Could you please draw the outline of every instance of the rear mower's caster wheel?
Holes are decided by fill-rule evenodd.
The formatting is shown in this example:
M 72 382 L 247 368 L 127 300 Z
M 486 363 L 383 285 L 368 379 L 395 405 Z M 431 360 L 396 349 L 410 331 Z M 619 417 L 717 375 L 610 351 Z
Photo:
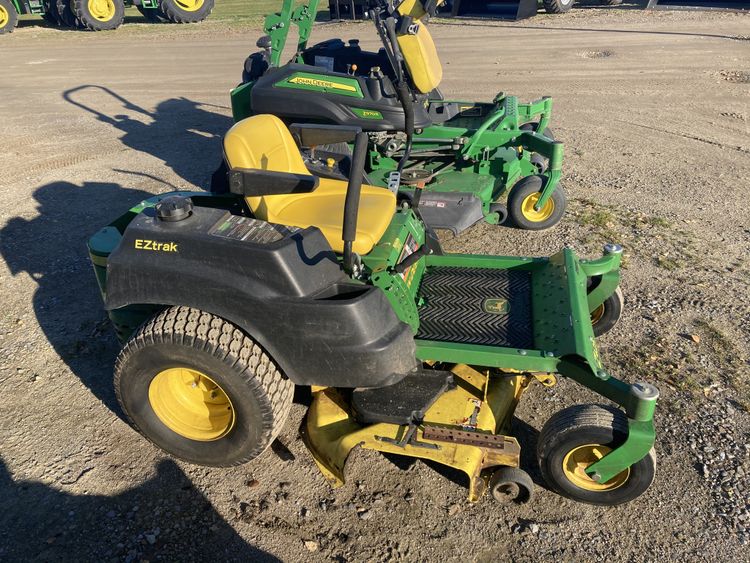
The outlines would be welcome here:
M 536 168 L 539 174 L 543 174 L 548 169 L 548 160 L 535 152 L 530 158 L 531 162 Z M 539 122 L 529 122 L 520 126 L 520 130 L 538 132 Z M 554 141 L 555 139 L 553 131 L 549 128 L 545 128 L 543 135 L 548 138 Z
M 531 155 L 530 161 L 535 168 L 538 174 L 544 174 L 548 167 L 548 160 L 540 155 L 536 153 Z
M 570 10 L 574 3 L 574 0 L 543 0 L 543 4 L 546 12 L 552 14 L 557 14 L 564 13 Z
M 509 503 L 523 504 L 529 502 L 533 496 L 533 482 L 527 473 L 519 468 L 511 467 L 500 467 L 494 471 L 489 481 L 488 488 L 494 499 L 503 504 L 511 504 Z
M 14 31 L 18 21 L 18 13 L 10 0 L 0 0 L 0 34 L 11 33 Z
M 566 205 L 566 198 L 562 188 L 558 186 L 552 193 L 550 197 L 541 209 L 535 211 L 534 206 L 539 199 L 545 181 L 543 177 L 534 175 L 523 178 L 513 186 L 509 194 L 507 205 L 510 218 L 517 227 L 527 230 L 542 230 L 552 227 L 562 219 Z
M 71 4 L 74 12 L 78 20 L 84 28 L 93 31 L 105 31 L 117 29 L 124 22 L 124 4 L 123 0 L 71 0 Z
M 502 203 L 492 203 L 489 207 L 490 213 L 496 213 L 498 217 L 497 224 L 500 225 L 506 221 L 508 217 L 508 213 L 507 206 Z
M 174 456 L 192 463 L 213 466 L 228 466 L 240 464 L 255 458 L 271 444 L 282 428 L 291 406 L 294 386 L 259 346 L 235 325 L 208 313 L 185 307 L 172 307 L 151 318 L 127 341 L 116 362 L 114 384 L 119 403 L 135 428 L 154 444 Z
M 617 287 L 614 293 L 608 297 L 605 301 L 590 314 L 593 331 L 595 336 L 598 337 L 608 332 L 617 324 L 621 317 L 624 306 L 624 297 L 621 289 Z
M 159 5 L 159 10 L 164 17 L 171 22 L 176 23 L 195 23 L 205 20 L 210 14 L 214 6 L 214 0 L 160 0 Z
M 166 21 L 162 15 L 158 8 L 146 8 L 140 5 L 136 6 L 138 10 L 145 19 L 150 23 L 162 23 Z
M 520 130 L 538 132 L 538 128 L 539 124 L 538 122 L 530 122 L 524 124 L 520 126 Z M 554 133 L 551 128 L 547 127 L 542 134 L 549 139 L 554 141 L 555 139 Z
M 623 443 L 628 435 L 628 424 L 626 416 L 617 409 L 595 405 L 577 405 L 565 409 L 553 415 L 544 426 L 539 436 L 537 453 L 541 472 L 546 482 L 560 494 L 577 501 L 601 505 L 616 505 L 633 500 L 647 490 L 654 478 L 656 466 L 655 452 L 652 448 L 648 455 L 605 483 L 599 483 L 585 473 L 586 468 Z

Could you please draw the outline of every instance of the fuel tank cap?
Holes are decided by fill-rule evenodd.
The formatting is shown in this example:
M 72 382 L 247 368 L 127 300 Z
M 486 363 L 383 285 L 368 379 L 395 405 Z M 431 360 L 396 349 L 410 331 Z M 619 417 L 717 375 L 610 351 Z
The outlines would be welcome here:
M 160 220 L 170 222 L 175 222 L 185 219 L 191 215 L 193 210 L 193 205 L 192 201 L 189 197 L 177 196 L 167 196 L 155 205 L 156 216 Z

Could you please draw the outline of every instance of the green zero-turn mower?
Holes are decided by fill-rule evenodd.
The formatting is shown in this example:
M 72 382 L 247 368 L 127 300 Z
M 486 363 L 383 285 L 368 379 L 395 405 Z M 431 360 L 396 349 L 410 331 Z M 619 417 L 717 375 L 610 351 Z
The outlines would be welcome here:
M 267 16 L 264 28 L 266 35 L 257 42 L 262 50 L 246 59 L 242 84 L 231 92 L 233 115 L 237 121 L 254 114 L 277 114 L 285 123 L 304 122 L 358 126 L 368 133 L 370 142 L 366 169 L 370 183 L 394 189 L 401 185 L 401 199 L 419 198 L 422 217 L 430 226 L 459 232 L 483 219 L 495 224 L 504 222 L 508 214 L 514 226 L 535 230 L 551 227 L 562 219 L 566 201 L 560 184 L 563 144 L 555 141 L 548 126 L 553 101 L 548 97 L 526 104 L 502 93 L 489 103 L 444 100 L 438 88 L 442 78 L 442 67 L 426 23 L 442 0 L 368 0 L 368 13 L 384 46 L 377 52 L 365 52 L 356 40 L 335 39 L 307 47 L 319 1 L 312 0 L 295 8 L 293 0 L 284 0 L 281 12 Z M 310 169 L 320 174 L 334 174 L 346 167 L 346 152 L 340 146 L 316 147 L 308 156 Z M 297 49 L 289 64 L 279 64 L 291 27 L 299 28 Z
M 362 183 L 369 136 L 355 128 L 311 124 L 287 126 L 274 115 L 257 115 L 236 123 L 224 137 L 229 193 L 175 192 L 143 201 L 89 239 L 90 254 L 108 313 L 124 345 L 116 361 L 114 383 L 121 408 L 145 437 L 174 456 L 200 465 L 229 466 L 249 461 L 261 454 L 279 433 L 289 413 L 295 385 L 312 387 L 312 398 L 301 433 L 321 472 L 334 485 L 343 483 L 346 458 L 355 446 L 439 462 L 468 474 L 470 500 L 477 501 L 488 488 L 499 501 L 527 501 L 534 490 L 528 475 L 519 468 L 520 445 L 510 433 L 512 415 L 524 391 L 533 384 L 552 386 L 563 376 L 621 406 L 571 406 L 552 416 L 538 438 L 538 458 L 545 481 L 558 492 L 576 500 L 608 505 L 629 501 L 648 489 L 655 472 L 653 417 L 658 391 L 647 383 L 625 384 L 604 368 L 594 338 L 614 326 L 623 305 L 618 288 L 621 247 L 607 244 L 602 258 L 582 260 L 568 247 L 548 258 L 493 256 L 443 253 L 437 239 L 428 235 L 416 209 L 398 206 L 394 192 Z M 315 176 L 307 168 L 294 137 L 306 146 L 353 141 L 353 156 L 348 180 Z

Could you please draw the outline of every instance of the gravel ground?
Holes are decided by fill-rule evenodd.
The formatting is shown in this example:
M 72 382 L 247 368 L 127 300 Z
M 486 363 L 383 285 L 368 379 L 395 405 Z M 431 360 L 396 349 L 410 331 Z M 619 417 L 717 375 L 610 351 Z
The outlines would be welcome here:
M 297 403 L 279 441 L 256 461 L 234 469 L 210 469 L 174 462 L 148 444 L 123 422 L 111 388 L 112 364 L 118 348 L 104 315 L 85 251 L 85 239 L 129 205 L 148 195 L 178 188 L 204 187 L 219 158 L 221 134 L 230 126 L 228 93 L 258 32 L 210 24 L 185 28 L 130 25 L 121 33 L 98 35 L 25 27 L 4 38 L 0 104 L 0 296 L 0 497 L 0 560 L 311 560 L 638 561 L 645 560 L 750 561 L 750 393 L 747 381 L 750 327 L 750 223 L 744 210 L 750 187 L 750 52 L 748 16 L 590 9 L 515 23 L 467 22 L 434 26 L 445 65 L 445 94 L 486 100 L 502 89 L 527 99 L 549 94 L 556 100 L 553 129 L 566 146 L 564 185 L 570 200 L 567 218 L 552 231 L 536 234 L 483 224 L 445 244 L 453 251 L 546 256 L 566 244 L 593 258 L 610 239 L 625 245 L 624 289 L 627 309 L 619 326 L 600 340 L 605 364 L 622 379 L 654 381 L 662 391 L 656 422 L 659 468 L 654 486 L 639 500 L 617 508 L 602 508 L 572 503 L 546 489 L 533 457 L 536 435 L 550 414 L 570 404 L 597 401 L 570 381 L 529 393 L 517 412 L 516 431 L 524 447 L 523 465 L 536 481 L 536 500 L 528 506 L 503 508 L 487 498 L 474 506 L 466 502 L 466 479 L 438 466 L 362 451 L 350 458 L 347 485 L 334 491 L 323 481 L 297 434 L 305 406 Z M 373 47 L 373 33 L 367 25 L 320 26 L 315 38 L 362 36 Z

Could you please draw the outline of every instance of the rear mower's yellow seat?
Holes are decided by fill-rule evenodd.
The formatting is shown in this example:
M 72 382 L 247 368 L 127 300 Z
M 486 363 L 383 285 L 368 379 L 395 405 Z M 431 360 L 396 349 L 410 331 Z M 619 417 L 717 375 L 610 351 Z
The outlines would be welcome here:
M 314 226 L 320 229 L 335 252 L 343 253 L 342 229 L 344 204 L 347 187 L 346 181 L 320 178 L 318 187 L 311 193 L 249 197 L 245 199 L 256 217 L 265 221 L 304 228 Z M 227 133 L 224 140 L 224 152 L 230 168 L 258 169 L 301 174 L 309 174 L 292 136 L 282 121 L 273 115 L 257 115 L 238 122 Z M 368 254 L 385 232 L 393 217 L 396 203 L 395 195 L 387 189 L 366 185 L 362 185 L 356 235 L 352 250 L 361 255 Z
M 398 10 L 402 15 L 411 16 L 416 27 L 416 32 L 412 34 L 406 33 L 398 35 L 397 41 L 410 75 L 415 86 L 420 92 L 426 94 L 437 88 L 442 79 L 442 68 L 434 42 L 423 18 L 426 13 L 421 2 L 417 0 L 407 0 L 399 6 Z

